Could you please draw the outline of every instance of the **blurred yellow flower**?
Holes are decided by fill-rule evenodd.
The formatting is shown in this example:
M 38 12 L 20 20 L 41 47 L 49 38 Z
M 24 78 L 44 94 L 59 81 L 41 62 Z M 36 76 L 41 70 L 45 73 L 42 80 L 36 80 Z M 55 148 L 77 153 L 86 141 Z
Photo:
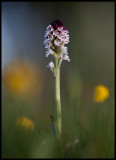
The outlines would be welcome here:
M 20 126 L 26 129 L 33 130 L 34 130 L 34 124 L 31 120 L 26 117 L 22 116 L 24 117 L 19 118 L 16 122 L 16 125 L 19 126 Z
M 99 85 L 95 87 L 94 94 L 94 101 L 98 103 L 101 103 L 105 101 L 109 96 L 109 92 L 108 88 L 102 85 Z
M 35 92 L 36 88 L 41 92 L 41 91 L 43 84 L 43 74 L 42 74 L 40 69 L 35 67 L 35 66 L 28 62 L 26 62 L 22 60 L 17 60 L 19 61 L 14 61 L 10 63 L 4 68 L 3 73 L 3 80 L 6 87 L 12 92 L 16 94 L 22 94 L 22 95 L 31 93 Z

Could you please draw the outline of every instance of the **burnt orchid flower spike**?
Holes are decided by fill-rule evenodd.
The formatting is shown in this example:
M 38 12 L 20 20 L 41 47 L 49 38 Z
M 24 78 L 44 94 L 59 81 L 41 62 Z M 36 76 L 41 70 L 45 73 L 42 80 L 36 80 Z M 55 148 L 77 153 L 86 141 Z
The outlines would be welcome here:
M 63 23 L 58 19 L 57 19 L 51 23 L 47 28 L 45 34 L 45 42 L 44 40 L 45 48 L 47 49 L 46 53 L 46 57 L 50 56 L 48 55 L 53 55 L 55 59 L 55 66 L 54 64 L 51 60 L 48 65 L 47 68 L 50 68 L 55 78 L 55 112 L 55 121 L 53 126 L 55 126 L 55 129 L 59 130 L 56 132 L 61 134 L 62 123 L 61 110 L 60 92 L 60 67 L 63 60 L 70 62 L 70 60 L 68 54 L 68 49 L 65 45 L 69 43 L 69 34 L 68 30 L 64 27 Z
M 47 58 L 49 55 L 53 55 L 55 58 L 56 59 L 60 58 L 61 59 L 60 62 L 64 61 L 62 60 L 67 60 L 69 62 L 70 60 L 68 54 L 68 50 L 66 46 L 65 45 L 69 43 L 69 36 L 68 31 L 64 26 L 62 22 L 58 19 L 54 21 L 47 27 L 45 34 L 45 38 L 44 45 L 45 43 L 45 48 L 47 48 L 46 55 Z M 60 64 L 61 66 L 61 63 Z

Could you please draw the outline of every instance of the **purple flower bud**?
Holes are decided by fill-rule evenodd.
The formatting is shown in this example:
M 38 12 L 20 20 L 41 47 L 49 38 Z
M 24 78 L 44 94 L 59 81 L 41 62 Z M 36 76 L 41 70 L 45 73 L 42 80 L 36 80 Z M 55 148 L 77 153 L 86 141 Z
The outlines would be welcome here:
M 62 22 L 58 19 L 54 21 L 51 23 L 51 27 L 52 26 L 55 31 L 59 26 L 64 28 L 64 26 Z

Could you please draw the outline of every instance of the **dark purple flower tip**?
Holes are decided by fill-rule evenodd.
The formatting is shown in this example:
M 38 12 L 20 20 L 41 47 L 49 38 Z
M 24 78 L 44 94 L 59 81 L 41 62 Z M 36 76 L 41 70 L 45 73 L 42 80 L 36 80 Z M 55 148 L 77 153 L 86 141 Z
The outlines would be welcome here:
M 55 31 L 58 27 L 59 27 L 59 26 L 64 28 L 64 26 L 62 22 L 58 19 L 56 19 L 56 20 L 51 23 L 51 24 Z

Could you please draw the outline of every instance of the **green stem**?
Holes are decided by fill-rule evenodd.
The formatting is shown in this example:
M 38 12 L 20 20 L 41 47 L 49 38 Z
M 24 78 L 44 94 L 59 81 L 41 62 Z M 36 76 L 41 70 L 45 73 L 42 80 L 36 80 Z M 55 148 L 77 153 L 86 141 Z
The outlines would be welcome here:
M 60 93 L 60 66 L 58 64 L 58 58 L 56 61 L 56 70 L 55 85 L 55 123 L 59 133 L 61 134 L 61 127 L 62 123 L 61 112 L 61 108 Z

